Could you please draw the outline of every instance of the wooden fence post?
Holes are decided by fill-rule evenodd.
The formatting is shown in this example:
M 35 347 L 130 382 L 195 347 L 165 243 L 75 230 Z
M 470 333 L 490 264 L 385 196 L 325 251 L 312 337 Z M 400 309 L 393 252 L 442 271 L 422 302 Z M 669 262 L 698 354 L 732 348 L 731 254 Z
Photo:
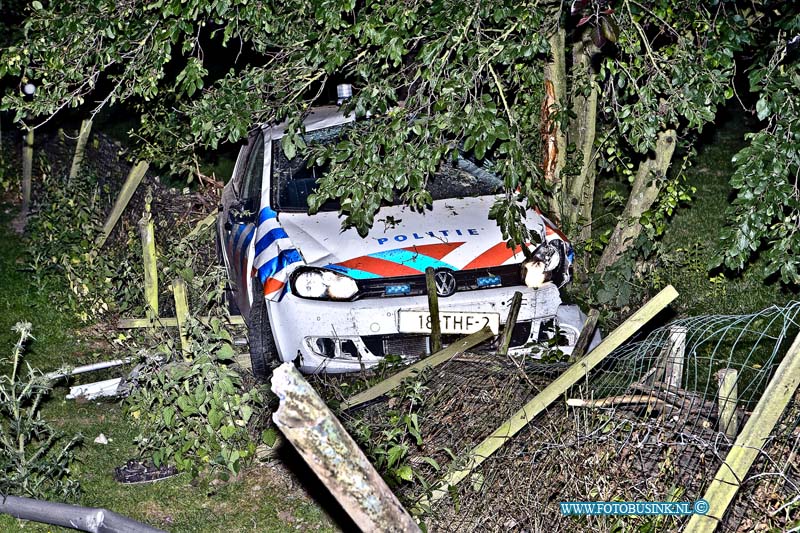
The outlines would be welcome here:
M 669 389 L 673 390 L 677 390 L 682 388 L 685 349 L 688 329 L 682 326 L 671 326 L 668 344 L 668 348 L 665 354 L 665 374 L 664 381 Z
M 427 267 L 425 271 L 427 292 L 429 311 L 431 319 L 431 353 L 435 353 L 441 350 L 442 346 L 441 341 L 441 332 L 439 315 L 438 298 L 435 281 L 435 270 L 431 267 Z
M 572 353 L 570 356 L 570 361 L 573 362 L 584 356 L 587 350 L 597 326 L 600 314 L 598 309 L 591 309 L 576 342 Z
M 310 385 L 291 363 L 284 363 L 273 372 L 271 383 L 272 391 L 280 398 L 280 406 L 273 416 L 274 422 L 361 530 L 370 532 L 377 531 L 419 532 L 419 527 L 403 507 L 355 442 Z
M 719 430 L 724 432 L 731 439 L 735 438 L 738 432 L 737 406 L 738 396 L 738 389 L 737 385 L 738 377 L 738 371 L 734 369 L 729 368 L 719 370 L 716 375 L 718 382 L 718 398 Z
M 87 119 L 82 121 L 75 151 L 69 174 L 68 176 L 67 187 L 70 187 L 73 181 L 77 176 L 80 171 L 84 159 L 85 149 L 92 126 L 92 120 Z
M 753 412 L 737 438 L 703 498 L 708 504 L 708 513 L 692 515 L 683 533 L 712 533 L 722 520 L 729 505 L 733 500 L 740 486 L 747 478 L 748 473 L 779 419 L 800 384 L 800 334 L 798 334 L 763 393 Z
M 34 132 L 32 128 L 28 127 L 23 148 L 22 175 L 22 215 L 23 219 L 27 216 L 30 210 L 32 182 L 33 149 L 34 141 Z
M 458 461 L 459 467 L 448 472 L 439 483 L 434 486 L 430 497 L 422 498 L 415 509 L 422 511 L 449 493 L 449 488 L 456 485 L 493 454 L 576 383 L 659 312 L 678 296 L 677 292 L 670 284 L 637 311 L 600 343 L 594 350 L 571 366 L 496 430 Z
M 140 161 L 130 172 L 117 199 L 97 241 L 96 245 L 99 249 L 104 245 L 110 234 L 129 202 L 149 167 L 148 163 L 144 161 Z
M 188 337 L 188 333 L 185 323 L 189 316 L 189 309 L 185 281 L 181 278 L 175 278 L 172 283 L 174 295 L 176 317 L 182 351 L 184 359 L 188 359 L 190 354 L 190 341 Z
M 516 291 L 513 297 L 501 337 L 498 353 L 500 355 L 507 355 L 511 340 L 513 331 L 516 324 L 522 300 L 522 294 L 520 291 Z
M 139 223 L 139 228 L 142 245 L 144 270 L 144 285 L 145 301 L 149 309 L 147 312 L 148 318 L 153 319 L 159 316 L 158 291 L 157 261 L 154 236 L 154 226 L 148 208 Z

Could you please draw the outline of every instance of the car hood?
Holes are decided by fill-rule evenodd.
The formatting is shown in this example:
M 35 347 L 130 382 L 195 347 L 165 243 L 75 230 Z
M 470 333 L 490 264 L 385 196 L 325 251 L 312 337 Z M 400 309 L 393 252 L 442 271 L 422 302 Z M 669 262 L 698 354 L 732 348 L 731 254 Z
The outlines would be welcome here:
M 335 269 L 358 279 L 416 275 L 424 272 L 427 267 L 446 268 L 453 270 L 484 268 L 521 262 L 524 257 L 519 247 L 515 250 L 507 248 L 495 221 L 488 219 L 488 212 L 496 198 L 486 197 L 441 200 L 433 202 L 430 209 L 418 212 L 404 206 L 383 207 L 376 216 L 374 226 L 366 237 L 361 237 L 354 228 L 341 230 L 341 217 L 335 212 L 322 212 L 312 215 L 304 213 L 279 213 L 279 222 L 308 265 Z M 544 241 L 545 225 L 541 216 L 531 209 L 525 224 Z

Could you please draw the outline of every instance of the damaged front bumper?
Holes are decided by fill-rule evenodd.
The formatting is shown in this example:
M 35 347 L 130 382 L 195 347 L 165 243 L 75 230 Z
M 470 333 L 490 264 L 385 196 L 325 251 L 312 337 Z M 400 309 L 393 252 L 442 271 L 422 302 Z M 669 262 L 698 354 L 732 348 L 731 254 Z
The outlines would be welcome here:
M 356 371 L 377 365 L 387 354 L 415 358 L 430 353 L 429 335 L 402 331 L 400 325 L 400 311 L 428 311 L 427 297 L 421 296 L 364 299 L 350 302 L 307 300 L 289 293 L 279 302 L 268 302 L 269 317 L 279 354 L 283 361 L 295 361 L 302 371 L 335 373 Z M 510 350 L 511 354 L 529 351 L 531 344 L 546 340 L 553 336 L 551 324 L 559 326 L 562 337 L 558 347 L 562 352 L 570 353 L 586 317 L 574 306 L 562 306 L 558 289 L 553 283 L 546 283 L 541 288 L 509 287 L 461 292 L 439 299 L 439 313 L 498 314 L 502 329 L 515 292 L 519 289 L 523 294 L 523 300 L 513 332 Z

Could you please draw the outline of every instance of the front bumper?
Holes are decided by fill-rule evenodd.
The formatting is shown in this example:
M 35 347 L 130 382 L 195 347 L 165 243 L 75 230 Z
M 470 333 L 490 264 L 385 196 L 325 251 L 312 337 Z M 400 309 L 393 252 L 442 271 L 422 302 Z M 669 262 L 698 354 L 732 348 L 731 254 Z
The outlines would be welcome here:
M 283 362 L 299 360 L 300 369 L 305 372 L 327 372 L 332 373 L 356 371 L 376 365 L 389 353 L 404 356 L 421 356 L 428 352 L 428 336 L 400 332 L 398 326 L 398 310 L 427 310 L 427 296 L 419 296 L 363 299 L 351 302 L 338 302 L 301 299 L 288 292 L 280 302 L 268 302 L 269 318 L 278 351 Z M 540 327 L 543 322 L 556 319 L 561 301 L 558 288 L 550 282 L 540 288 L 510 287 L 461 292 L 439 299 L 439 311 L 462 311 L 488 313 L 499 313 L 501 325 L 505 322 L 514 293 L 519 290 L 524 294 L 514 333 L 511 352 L 522 350 L 526 343 L 540 339 Z

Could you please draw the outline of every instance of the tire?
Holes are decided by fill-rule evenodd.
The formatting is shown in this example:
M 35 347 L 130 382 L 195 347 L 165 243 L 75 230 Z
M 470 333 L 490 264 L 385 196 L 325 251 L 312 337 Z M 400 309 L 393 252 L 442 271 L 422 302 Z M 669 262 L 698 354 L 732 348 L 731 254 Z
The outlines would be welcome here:
M 258 381 L 266 381 L 275 367 L 279 364 L 279 357 L 269 321 L 266 303 L 259 285 L 256 289 L 248 320 L 248 336 L 252 371 Z

